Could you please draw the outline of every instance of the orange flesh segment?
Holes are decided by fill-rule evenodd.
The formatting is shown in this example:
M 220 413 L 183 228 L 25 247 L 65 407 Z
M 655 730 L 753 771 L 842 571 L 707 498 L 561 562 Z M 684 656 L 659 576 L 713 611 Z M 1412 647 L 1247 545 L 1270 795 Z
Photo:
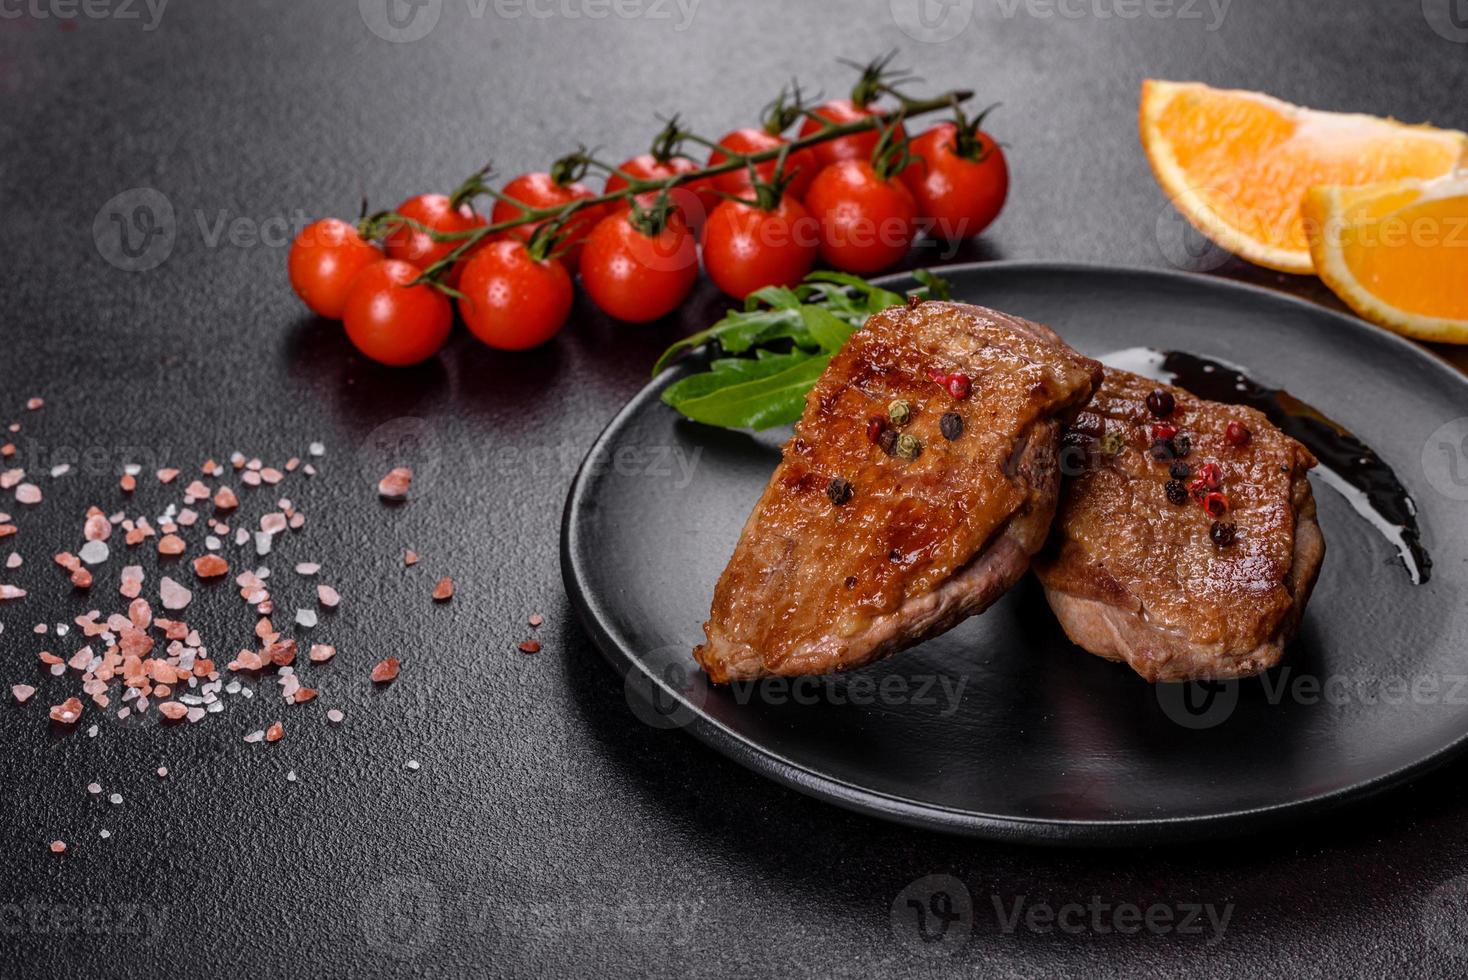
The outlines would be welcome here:
M 1357 209 L 1348 209 L 1340 247 L 1343 260 L 1355 279 L 1383 302 L 1425 316 L 1468 321 L 1468 195 L 1433 199 L 1401 208 L 1403 195 L 1391 195 Z M 1424 259 L 1429 249 L 1432 255 L 1431 262 Z
M 1405 177 L 1435 177 L 1451 170 L 1462 152 L 1449 140 L 1403 140 L 1403 125 L 1363 116 L 1346 116 L 1291 109 L 1272 100 L 1243 94 L 1183 89 L 1160 111 L 1157 124 L 1168 136 L 1176 160 L 1219 216 L 1249 237 L 1294 250 L 1307 250 L 1308 242 L 1298 209 L 1306 189 L 1320 185 L 1352 186 Z

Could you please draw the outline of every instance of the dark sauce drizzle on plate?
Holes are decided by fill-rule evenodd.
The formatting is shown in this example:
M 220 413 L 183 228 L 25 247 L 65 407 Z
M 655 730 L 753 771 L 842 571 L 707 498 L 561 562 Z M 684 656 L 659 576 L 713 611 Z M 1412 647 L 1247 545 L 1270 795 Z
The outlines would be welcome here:
M 1310 449 L 1321 464 L 1316 472 L 1394 546 L 1414 585 L 1429 580 L 1432 560 L 1421 542 L 1416 505 L 1391 468 L 1378 454 L 1342 425 L 1283 390 L 1271 388 L 1254 381 L 1238 366 L 1183 352 L 1131 347 L 1100 358 L 1105 364 L 1178 386 L 1207 400 L 1250 406 L 1264 413 L 1274 425 Z

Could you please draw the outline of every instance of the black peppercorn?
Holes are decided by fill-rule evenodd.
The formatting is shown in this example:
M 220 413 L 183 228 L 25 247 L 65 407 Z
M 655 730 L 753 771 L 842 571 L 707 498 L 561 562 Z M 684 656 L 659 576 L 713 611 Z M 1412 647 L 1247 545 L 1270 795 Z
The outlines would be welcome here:
M 1210 528 L 1210 538 L 1217 547 L 1226 547 L 1231 545 L 1235 542 L 1237 529 L 1235 523 L 1226 523 L 1215 521 Z
M 895 449 L 898 436 L 897 432 L 890 428 L 884 428 L 880 433 L 877 439 L 877 444 L 887 456 L 892 456 L 895 454 Z
M 1181 481 L 1188 480 L 1192 474 L 1192 469 L 1188 464 L 1180 460 L 1173 463 L 1169 470 L 1169 474 L 1174 480 Z
M 1174 479 L 1167 482 L 1165 489 L 1167 498 L 1172 504 L 1179 505 L 1187 503 L 1189 496 L 1187 489 L 1180 481 Z
M 834 505 L 841 506 L 851 499 L 853 491 L 851 483 L 843 478 L 837 477 L 831 479 L 825 492 Z
M 1159 418 L 1165 418 L 1171 416 L 1175 409 L 1175 399 L 1171 393 L 1161 389 L 1157 389 L 1148 394 L 1146 398 L 1146 406 L 1153 416 Z
M 1173 439 L 1173 444 L 1176 457 L 1180 459 L 1188 456 L 1192 450 L 1190 437 L 1186 434 L 1180 434 Z
M 957 412 L 949 412 L 942 415 L 939 421 L 940 431 L 944 438 L 950 441 L 958 439 L 964 431 L 964 425 L 962 417 Z
M 1157 439 L 1153 443 L 1150 450 L 1151 454 L 1155 460 L 1166 462 L 1173 460 L 1177 454 L 1172 440 L 1166 439 Z

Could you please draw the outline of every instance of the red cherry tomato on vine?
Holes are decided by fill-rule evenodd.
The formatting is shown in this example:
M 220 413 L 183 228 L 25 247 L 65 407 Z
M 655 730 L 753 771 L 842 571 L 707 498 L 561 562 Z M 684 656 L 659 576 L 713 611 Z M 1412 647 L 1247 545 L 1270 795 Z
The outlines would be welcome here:
M 464 232 L 487 225 L 486 219 L 465 202 L 454 208 L 449 196 L 441 194 L 424 194 L 412 197 L 401 203 L 395 210 L 399 214 L 437 232 L 444 233 Z M 405 224 L 391 227 L 384 241 L 385 249 L 389 258 L 407 262 L 422 270 L 442 259 L 462 244 L 462 240 L 438 241 L 426 232 Z M 467 256 L 457 263 L 444 280 L 450 287 L 456 283 L 467 260 Z
M 295 237 L 288 254 L 288 275 L 294 291 L 314 313 L 334 319 L 341 318 L 351 281 L 362 269 L 383 260 L 383 254 L 377 247 L 361 237 L 355 226 L 339 219 L 323 219 L 307 226 Z
M 771 285 L 794 286 L 812 269 L 819 252 L 819 225 L 800 202 L 785 195 L 773 209 L 765 210 L 756 205 L 727 199 L 710 216 L 702 237 L 704 265 L 709 276 L 723 291 L 741 300 L 755 290 Z
M 599 308 L 617 319 L 637 323 L 654 320 L 672 311 L 687 297 L 698 278 L 698 260 L 694 237 L 684 221 L 675 214 L 670 215 L 662 228 L 651 236 L 634 225 L 634 215 L 630 210 L 608 216 L 597 225 L 586 243 L 581 271 L 582 285 Z
M 491 347 L 507 350 L 524 350 L 546 342 L 559 331 L 567 319 L 573 303 L 572 278 L 558 259 L 535 260 L 525 244 L 516 239 L 507 239 L 492 243 L 484 248 L 468 263 L 460 280 L 458 307 L 466 325 L 477 338 Z
M 609 193 L 625 188 L 629 184 L 622 174 L 641 180 L 659 180 L 700 169 L 697 163 L 685 157 L 672 157 L 663 162 L 650 153 L 637 156 L 621 164 L 618 168 L 619 173 L 609 174 L 604 190 Z M 719 204 L 719 198 L 713 192 L 712 179 L 703 179 L 681 184 L 670 191 L 670 198 L 695 235 L 702 227 L 708 215 Z M 610 207 L 609 211 L 625 211 L 628 206 L 623 202 Z
M 955 241 L 978 234 L 994 220 L 1005 203 L 1009 179 L 1005 155 L 991 136 L 979 129 L 973 143 L 960 149 L 956 125 L 950 121 L 935 125 L 915 139 L 910 146 L 912 161 L 901 175 L 917 202 L 919 216 L 931 223 L 929 233 L 936 237 Z
M 750 127 L 736 130 L 724 136 L 718 145 L 739 154 L 747 155 L 775 149 L 790 141 L 759 128 Z M 809 149 L 791 151 L 786 158 L 785 173 L 792 178 L 785 193 L 802 199 L 819 169 L 819 164 Z M 726 194 L 744 197 L 751 197 L 751 185 L 747 166 L 713 177 L 715 188 Z M 756 172 L 761 182 L 771 182 L 778 161 L 773 158 L 755 165 Z M 729 160 L 728 155 L 715 149 L 710 155 L 707 165 L 714 166 Z
M 348 337 L 361 353 L 375 361 L 392 366 L 405 366 L 418 363 L 436 354 L 446 342 L 452 326 L 452 308 L 443 293 L 427 284 L 408 286 L 421 272 L 416 266 L 397 260 L 383 260 L 362 270 L 352 281 L 343 313 L 343 322 Z
M 503 194 L 533 209 L 558 206 L 597 196 L 592 190 L 578 182 L 558 184 L 549 173 L 535 172 L 516 177 L 502 189 Z M 562 259 L 568 271 L 574 272 L 578 265 L 582 244 L 591 231 L 607 212 L 604 205 L 593 205 L 584 208 L 563 227 L 567 247 Z M 521 208 L 505 201 L 496 201 L 490 217 L 495 224 L 518 217 L 523 213 Z M 508 233 L 527 242 L 541 222 L 521 225 L 508 230 Z
M 910 192 L 897 177 L 882 178 L 869 162 L 850 160 L 829 166 L 819 174 L 806 197 L 806 207 L 821 223 L 820 255 L 839 270 L 865 275 L 881 271 L 897 263 L 907 254 L 916 230 L 916 205 Z
M 870 161 L 881 138 L 881 131 L 874 129 L 816 144 L 810 148 L 819 166 L 823 167 L 846 160 Z M 879 111 L 856 103 L 849 99 L 828 101 L 812 111 L 813 115 L 837 125 L 861 120 L 876 115 Z M 799 131 L 799 136 L 804 137 L 819 132 L 823 126 L 818 120 L 807 116 Z M 899 141 L 906 136 L 900 124 L 892 139 Z

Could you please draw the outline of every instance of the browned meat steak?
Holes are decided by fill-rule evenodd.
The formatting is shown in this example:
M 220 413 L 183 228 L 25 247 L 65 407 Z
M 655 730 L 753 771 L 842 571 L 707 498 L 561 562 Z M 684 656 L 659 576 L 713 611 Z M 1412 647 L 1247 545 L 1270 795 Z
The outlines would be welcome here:
M 1326 550 L 1306 472 L 1317 463 L 1309 451 L 1251 409 L 1201 400 L 1182 390 L 1107 367 L 1103 386 L 1067 433 L 1063 460 L 1084 461 L 1082 474 L 1066 480 L 1052 538 L 1034 564 L 1052 607 L 1072 641 L 1094 654 L 1125 662 L 1148 681 L 1227 679 L 1255 674 L 1276 664 L 1297 627 Z
M 1048 532 L 1058 494 L 1058 448 L 1061 429 L 1099 382 L 1101 366 L 1066 347 L 1048 328 L 990 310 L 960 304 L 929 302 L 877 314 L 843 346 L 809 395 L 803 415 L 717 586 L 704 642 L 693 654 L 716 683 L 768 675 L 816 674 L 855 667 L 917 643 L 986 608 L 1022 575 Z

